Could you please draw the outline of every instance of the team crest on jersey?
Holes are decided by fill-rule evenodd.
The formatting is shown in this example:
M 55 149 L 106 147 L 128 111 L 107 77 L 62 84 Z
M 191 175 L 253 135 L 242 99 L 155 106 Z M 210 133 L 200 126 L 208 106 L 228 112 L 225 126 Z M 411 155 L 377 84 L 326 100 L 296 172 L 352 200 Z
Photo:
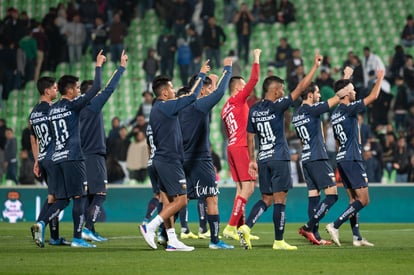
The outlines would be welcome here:
M 187 190 L 186 179 L 183 179 L 179 180 L 179 182 L 181 186 L 182 191 L 183 190 Z

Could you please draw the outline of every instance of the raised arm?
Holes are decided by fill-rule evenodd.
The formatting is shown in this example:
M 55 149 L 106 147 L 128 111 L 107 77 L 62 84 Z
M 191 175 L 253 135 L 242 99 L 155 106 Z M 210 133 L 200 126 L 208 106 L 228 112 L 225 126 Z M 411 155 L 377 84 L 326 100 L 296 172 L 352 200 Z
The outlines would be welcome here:
M 322 56 L 317 51 L 314 57 L 314 63 L 311 69 L 307 75 L 301 80 L 295 89 L 291 92 L 291 96 L 294 101 L 299 98 L 299 97 L 304 90 L 309 86 L 313 78 L 316 71 L 320 65 L 322 60 Z
M 382 81 L 384 77 L 385 73 L 386 72 L 382 69 L 377 69 L 376 74 L 377 81 L 376 82 L 369 95 L 363 99 L 363 101 L 366 106 L 370 104 L 376 100 L 378 98 L 381 88 Z
M 336 105 L 339 104 L 339 97 L 336 95 L 333 96 L 327 100 L 327 101 L 329 108 L 331 108 Z M 352 75 L 354 70 L 351 67 L 347 66 L 344 69 L 344 74 L 343 79 L 350 79 Z
M 254 49 L 253 53 L 254 57 L 254 59 L 251 72 L 250 77 L 244 88 L 237 95 L 237 97 L 241 99 L 246 100 L 257 83 L 259 79 L 260 73 L 260 61 L 261 49 Z

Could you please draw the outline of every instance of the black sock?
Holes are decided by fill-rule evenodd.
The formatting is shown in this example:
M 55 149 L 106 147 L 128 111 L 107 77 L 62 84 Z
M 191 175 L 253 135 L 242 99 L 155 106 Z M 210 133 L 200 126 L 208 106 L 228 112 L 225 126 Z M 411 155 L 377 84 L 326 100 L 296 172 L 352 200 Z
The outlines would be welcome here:
M 72 215 L 74 230 L 73 237 L 76 238 L 80 239 L 81 237 L 82 229 L 84 221 L 84 201 L 80 198 L 73 198 L 73 202 Z
M 42 220 L 46 214 L 49 208 L 52 204 L 48 203 L 48 200 L 47 197 L 43 205 L 38 217 L 36 221 L 37 222 Z
M 259 200 L 253 207 L 246 221 L 246 225 L 250 228 L 252 228 L 256 222 L 257 222 L 260 217 L 267 209 L 267 207 L 264 201 L 263 200 Z
M 285 227 L 285 205 L 283 204 L 274 204 L 273 218 L 275 234 L 275 240 L 279 240 L 277 241 L 283 240 L 284 231 Z
M 357 238 L 358 240 L 362 240 L 362 235 L 360 234 L 359 225 L 359 213 L 356 213 L 356 214 L 352 216 L 349 218 L 351 227 L 353 234 L 353 236 Z
M 314 229 L 315 225 L 319 223 L 319 222 L 326 214 L 333 204 L 337 201 L 338 197 L 338 195 L 327 195 L 323 201 L 316 207 L 316 209 L 307 224 L 309 228 Z
M 185 233 L 189 233 L 188 222 L 188 213 L 187 206 L 186 206 L 179 211 L 179 215 L 181 227 L 181 232 Z
M 147 208 L 146 215 L 145 214 L 145 219 L 149 221 L 154 214 L 155 212 L 158 208 L 159 204 L 160 204 L 158 199 L 154 197 L 149 201 Z M 160 212 L 159 210 L 158 212 Z
M 346 221 L 352 216 L 360 211 L 363 207 L 362 203 L 359 200 L 355 200 L 354 202 L 350 204 L 346 210 L 335 220 L 334 224 L 334 228 L 338 228 L 337 229 Z
M 69 200 L 65 199 L 57 199 L 56 202 L 50 205 L 48 211 L 47 209 L 47 213 L 43 216 L 43 218 L 38 221 L 41 221 L 46 225 L 54 218 L 58 216 L 60 212 L 61 211 L 66 208 L 69 203 Z
M 204 233 L 207 232 L 207 218 L 206 207 L 206 203 L 205 198 L 199 198 L 198 201 L 197 208 L 199 216 L 199 231 L 200 233 Z
M 216 244 L 217 243 L 219 242 L 219 215 L 208 215 L 207 213 L 207 219 L 210 227 L 211 237 L 211 242 Z
M 57 240 L 59 239 L 59 217 L 57 216 L 52 219 L 51 220 L 49 224 L 50 231 L 50 235 L 52 239 Z
M 106 198 L 106 195 L 99 194 L 95 194 L 91 203 L 88 208 L 85 212 L 86 216 L 86 223 L 85 227 L 93 232 L 95 232 L 94 224 L 95 224 L 98 217 L 101 211 L 102 207 L 103 204 Z

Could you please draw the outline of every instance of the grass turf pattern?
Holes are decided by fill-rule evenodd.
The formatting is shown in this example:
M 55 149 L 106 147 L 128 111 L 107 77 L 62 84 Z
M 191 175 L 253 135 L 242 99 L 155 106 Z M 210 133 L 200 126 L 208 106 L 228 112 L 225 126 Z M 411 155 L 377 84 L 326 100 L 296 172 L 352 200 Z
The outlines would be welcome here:
M 285 239 L 289 244 L 298 246 L 298 251 L 273 251 L 272 247 L 274 235 L 272 223 L 257 223 L 251 233 L 260 236 L 260 240 L 252 241 L 253 250 L 243 250 L 237 241 L 229 240 L 225 241 L 236 246 L 234 250 L 208 250 L 209 240 L 184 240 L 184 244 L 196 246 L 195 252 L 166 252 L 160 245 L 156 251 L 147 246 L 139 232 L 138 223 L 103 223 L 97 224 L 98 233 L 110 239 L 105 243 L 97 243 L 97 248 L 88 249 L 50 246 L 47 242 L 49 238 L 49 228 L 45 232 L 46 241 L 45 248 L 38 248 L 32 239 L 30 232 L 31 223 L 22 222 L 15 224 L 0 223 L 0 274 L 317 274 L 414 274 L 414 268 L 414 224 L 384 224 L 364 223 L 360 224 L 363 237 L 374 243 L 376 247 L 352 247 L 352 233 L 348 222 L 340 228 L 341 247 L 312 245 L 296 232 L 301 224 L 286 224 Z M 71 241 L 72 224 L 65 222 L 60 225 L 61 236 Z M 321 223 L 320 230 L 322 237 L 330 238 L 324 230 L 325 223 Z M 195 233 L 199 225 L 191 223 L 190 227 Z

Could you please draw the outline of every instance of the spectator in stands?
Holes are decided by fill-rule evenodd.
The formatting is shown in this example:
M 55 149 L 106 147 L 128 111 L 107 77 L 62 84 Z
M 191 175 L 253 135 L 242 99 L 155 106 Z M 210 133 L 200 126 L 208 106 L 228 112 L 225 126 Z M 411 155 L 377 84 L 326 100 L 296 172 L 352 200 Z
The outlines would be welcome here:
M 156 53 L 155 49 L 151 48 L 147 50 L 147 57 L 144 59 L 142 67 L 145 72 L 146 90 L 150 90 L 152 81 L 154 79 L 156 74 L 158 70 L 158 61 L 156 57 Z
M 394 49 L 394 54 L 391 58 L 390 64 L 389 65 L 388 78 L 392 85 L 393 83 L 394 85 L 395 78 L 398 76 L 402 76 L 405 63 L 405 55 L 404 48 L 400 45 L 396 45 Z
M 320 73 L 317 77 L 315 81 L 316 85 L 322 90 L 325 86 L 329 87 L 333 89 L 333 85 L 335 81 L 331 76 L 330 71 L 330 69 L 326 67 L 320 69 Z
M 388 130 L 385 135 L 380 135 L 381 143 L 383 151 L 382 157 L 382 161 L 384 169 L 385 175 L 385 179 L 389 182 L 392 178 L 394 172 L 395 174 L 395 168 L 393 167 L 395 151 L 396 147 L 396 138 L 394 132 L 391 131 L 393 130 Z
M 226 15 L 223 19 L 224 23 L 229 24 L 233 23 L 234 19 L 234 18 L 239 11 L 238 10 L 238 1 L 236 0 L 224 0 L 224 14 Z M 245 3 L 241 3 L 240 5 L 245 5 Z
M 397 141 L 397 145 L 395 150 L 394 153 L 394 160 L 393 167 L 396 171 L 396 175 L 395 180 L 396 183 L 403 183 L 407 182 L 410 163 L 410 157 L 409 153 L 407 149 L 406 141 L 406 137 L 404 136 L 400 136 Z
M 93 61 L 98 54 L 101 49 L 105 53 L 107 53 L 107 46 L 106 46 L 108 38 L 109 33 L 108 32 L 108 28 L 104 22 L 103 18 L 99 16 L 98 15 L 95 19 L 95 23 L 94 27 L 91 32 L 91 48 Z
M 123 126 L 119 128 L 119 137 L 114 141 L 113 148 L 114 154 L 119 164 L 122 168 L 125 175 L 124 181 L 128 181 L 129 179 L 129 173 L 126 164 L 127 154 L 128 148 L 130 144 L 130 136 L 128 135 L 127 128 Z
M 107 170 L 108 183 L 115 184 L 122 184 L 124 181 L 125 175 L 124 171 L 116 159 L 116 157 L 111 155 L 108 155 L 106 160 Z
M 210 17 L 208 20 L 208 24 L 204 27 L 203 32 L 203 36 L 202 34 L 204 44 L 206 59 L 210 59 L 210 65 L 211 69 L 215 68 L 219 68 L 221 66 L 220 61 L 221 63 L 220 47 L 224 44 L 226 40 L 226 36 L 221 26 L 217 25 L 215 17 Z
M 347 59 L 343 61 L 342 65 L 340 69 L 342 75 L 343 77 L 343 72 L 344 68 L 346 68 L 348 66 L 352 68 L 353 68 L 352 63 L 352 59 L 355 55 L 353 51 L 351 50 L 347 52 Z
M 413 153 L 410 157 L 410 164 L 407 178 L 407 182 L 412 183 L 414 183 L 414 155 Z
M 297 48 L 294 48 L 292 52 L 292 57 L 287 60 L 286 67 L 286 78 L 289 78 L 295 71 L 297 66 L 301 65 L 304 66 L 304 62 L 302 57 L 301 54 L 301 50 Z
M 295 185 L 299 183 L 304 183 L 304 177 L 300 159 L 299 154 L 299 152 L 294 148 L 290 148 L 289 151 L 290 156 L 291 160 L 290 161 L 291 173 L 292 183 Z
M 292 58 L 292 49 L 289 43 L 288 42 L 286 37 L 281 37 L 279 40 L 279 44 L 277 47 L 275 56 L 275 60 L 268 63 L 269 66 L 273 66 L 277 68 L 281 68 L 286 66 L 288 61 Z
M 143 183 L 147 177 L 148 172 L 147 169 L 148 156 L 148 152 L 145 133 L 143 131 L 136 129 L 133 133 L 133 140 L 130 144 L 127 151 L 126 166 L 129 171 L 130 179 L 135 180 L 140 183 Z
M 144 115 L 140 114 L 138 116 L 137 114 L 136 120 L 133 122 L 132 127 L 133 127 L 130 134 L 129 133 L 129 138 L 134 137 L 136 132 L 141 131 L 145 133 L 146 130 L 148 126 L 148 122 L 145 121 Z
M 21 149 L 20 154 L 19 174 L 18 183 L 22 185 L 31 185 L 35 184 L 35 179 L 33 171 L 33 167 L 34 163 L 29 157 L 29 154 L 27 150 L 23 149 Z
M 119 13 L 115 13 L 112 20 L 112 24 L 110 25 L 109 32 L 110 49 L 111 55 L 111 60 L 114 64 L 120 60 L 122 52 L 124 49 L 124 40 L 127 35 L 127 28 L 125 24 L 121 21 L 121 14 Z
M 354 86 L 356 93 L 356 98 L 357 100 L 365 98 L 367 93 L 366 92 L 364 86 L 364 74 L 362 66 L 360 59 L 357 55 L 351 54 L 349 57 L 350 63 L 350 67 L 353 68 L 354 72 L 351 78 L 352 83 Z
M 386 79 L 382 79 L 381 88 L 378 98 L 372 104 L 368 105 L 368 122 L 374 130 L 378 125 L 385 125 L 389 124 L 389 113 L 391 109 L 391 104 L 393 97 L 391 93 L 391 87 L 389 83 Z M 370 74 L 369 87 L 373 87 L 376 82 L 375 72 L 373 70 Z
M 143 116 L 144 118 L 145 123 L 148 123 L 149 121 L 150 113 L 152 108 L 153 102 L 153 95 L 149 90 L 145 90 L 142 94 L 143 99 L 133 120 L 131 120 L 130 125 L 133 125 L 137 120 L 138 122 L 138 116 Z M 145 134 L 146 129 L 143 129 Z
M 408 138 L 409 141 L 413 141 L 413 143 L 410 142 L 410 147 L 412 147 L 413 148 L 413 152 L 414 154 L 414 104 L 411 104 L 409 108 L 409 112 L 407 116 L 406 117 L 404 124 L 407 134 Z
M 370 142 L 369 140 L 363 147 L 362 153 L 364 160 L 364 166 L 365 166 L 369 184 L 370 183 L 381 183 L 382 176 L 383 172 L 381 162 L 381 153 L 376 150 L 380 149 L 380 145 L 376 142 L 375 138 L 370 138 Z
M 369 77 L 369 72 L 374 71 L 378 69 L 385 70 L 385 67 L 383 62 L 378 55 L 374 54 L 369 50 L 371 49 L 367 46 L 363 48 L 364 57 L 362 61 L 362 65 L 364 74 L 364 88 L 369 89 L 368 85 Z
M 3 44 L 0 40 L 0 76 L 3 76 L 0 80 L 2 84 L 0 85 L 2 88 L 2 92 L 0 102 L 0 109 L 1 107 L 1 100 L 8 100 L 10 92 L 17 86 L 16 81 L 17 64 L 16 57 L 16 50 L 11 48 L 9 44 Z
M 182 37 L 183 38 L 187 37 L 186 36 L 185 26 L 191 21 L 191 14 L 192 12 L 191 7 L 187 0 L 176 0 L 172 10 L 171 13 L 172 20 L 172 24 L 175 36 L 178 38 Z
M 290 23 L 294 21 L 295 21 L 295 15 L 296 11 L 294 6 L 293 3 L 287 0 L 281 0 L 279 8 L 277 14 L 278 15 L 277 20 L 278 22 L 283 24 L 286 26 Z
M 232 76 L 241 76 L 242 72 L 242 67 L 240 63 L 239 57 L 236 54 L 234 50 L 230 50 L 228 54 L 228 57 L 232 59 Z
M 406 19 L 406 24 L 403 29 L 401 36 L 401 44 L 405 47 L 410 47 L 414 46 L 414 22 L 413 17 L 412 15 L 408 15 Z
M 82 46 L 86 38 L 86 32 L 83 24 L 79 15 L 80 14 L 75 14 L 72 21 L 65 25 L 61 31 L 66 35 L 68 49 L 69 57 L 69 62 L 71 69 L 75 62 L 76 63 L 81 62 L 82 54 Z
M 19 47 L 23 50 L 25 57 L 24 73 L 24 77 L 22 81 L 21 86 L 24 86 L 27 82 L 32 81 L 33 81 L 35 73 L 36 61 L 37 52 L 38 48 L 37 47 L 37 43 L 36 39 L 33 38 L 31 30 L 27 29 L 26 35 L 22 37 L 19 42 Z
M 28 119 L 27 123 L 28 123 L 27 127 L 24 128 L 21 133 L 21 150 L 26 150 L 28 155 L 31 160 L 34 160 L 31 144 L 31 142 L 30 135 L 31 137 L 30 123 Z
M 240 10 L 235 14 L 233 21 L 236 26 L 236 28 L 238 43 L 237 49 L 238 53 L 238 56 L 241 60 L 243 56 L 244 66 L 248 65 L 248 60 L 250 45 L 250 39 L 252 32 L 252 26 L 254 19 L 246 4 L 242 3 L 240 6 Z
M 33 38 L 36 40 L 37 44 L 36 62 L 34 76 L 34 83 L 35 81 L 36 83 L 39 78 L 42 71 L 43 61 L 44 63 L 45 58 L 45 54 L 49 49 L 47 48 L 48 44 L 48 38 L 46 34 L 45 33 L 44 28 L 42 24 L 37 24 L 37 26 L 33 29 L 32 34 Z
M 253 5 L 251 11 L 252 14 L 254 19 L 253 24 L 255 24 L 255 25 L 261 22 L 262 8 L 261 0 L 254 0 L 253 3 Z
M 287 85 L 289 92 L 293 91 L 301 80 L 305 77 L 304 67 L 301 63 L 301 65 L 296 66 L 294 72 L 292 72 L 288 78 L 287 83 L 288 81 L 288 85 Z
M 203 19 L 201 16 L 203 6 L 203 2 L 205 1 L 199 0 L 195 0 L 193 11 L 191 19 L 191 23 L 190 25 L 194 27 L 194 31 L 199 35 L 201 35 L 203 31 L 204 23 Z M 189 34 L 187 31 L 187 38 Z
M 86 35 L 82 47 L 82 54 L 85 54 L 87 49 L 92 45 L 92 36 L 91 36 L 93 28 L 94 28 L 95 20 L 98 16 L 98 8 L 97 1 L 95 0 L 82 0 L 79 4 L 78 9 L 81 20 L 82 24 L 83 23 Z M 96 55 L 92 55 L 93 57 L 97 57 L 97 53 Z
M 169 29 L 165 28 L 162 33 L 159 37 L 157 43 L 157 51 L 160 58 L 160 69 L 162 75 L 166 75 L 172 78 L 174 77 L 174 71 L 175 55 L 177 48 L 177 41 L 175 35 L 171 34 Z
M 414 102 L 414 74 L 413 57 L 410 55 L 406 55 L 405 65 L 403 71 L 403 77 L 405 82 L 408 89 L 408 100 L 410 104 Z
M 5 151 L 4 153 L 6 143 L 7 141 L 5 133 L 7 128 L 6 121 L 5 119 L 1 118 L 0 119 L 0 179 L 3 179 L 4 171 L 5 173 L 4 165 L 4 161 Z
M 4 22 L 4 30 L 5 34 L 4 37 L 6 40 L 6 44 L 10 44 L 12 48 L 18 47 L 17 46 L 20 40 L 26 33 L 26 29 L 19 18 L 19 14 L 17 9 L 13 8 L 9 8 L 9 15 Z
M 277 4 L 276 0 L 265 0 L 261 7 L 261 22 L 263 22 L 269 24 L 273 24 L 275 21 L 276 23 L 277 9 Z
M 190 64 L 189 72 L 190 74 L 191 75 L 199 71 L 203 52 L 203 46 L 201 38 L 196 30 L 196 26 L 193 24 L 189 24 L 186 26 L 187 36 L 187 43 L 189 44 L 192 54 L 192 61 Z
M 360 143 L 361 145 L 365 145 L 369 140 L 371 136 L 372 136 L 370 126 L 364 122 L 364 115 L 363 113 L 359 113 L 358 116 L 358 121 L 360 132 Z
M 4 152 L 4 162 L 3 164 L 6 170 L 6 179 L 7 181 L 11 181 L 15 184 L 17 184 L 17 141 L 14 135 L 14 132 L 12 128 L 6 128 L 5 132 L 6 140 Z
M 111 121 L 111 126 L 112 126 L 109 132 L 107 139 L 106 138 L 107 155 L 111 155 L 114 156 L 116 151 L 115 152 L 114 145 L 115 141 L 119 138 L 119 131 L 121 126 L 120 123 L 120 118 L 118 117 L 113 117 Z
M 404 80 L 401 76 L 396 76 L 395 80 L 395 84 L 397 89 L 397 91 L 395 99 L 393 106 L 394 116 L 394 122 L 396 131 L 398 131 L 402 129 L 405 130 L 404 127 L 404 123 L 406 119 L 407 113 L 408 115 L 409 106 L 407 89 L 405 85 Z
M 181 82 L 183 86 L 187 85 L 188 82 L 190 65 L 193 59 L 191 49 L 189 45 L 184 39 L 184 38 L 179 37 L 177 41 L 177 63 L 179 67 L 180 75 Z
M 208 24 L 209 18 L 214 17 L 215 17 L 215 1 L 213 0 L 202 0 L 202 8 L 201 13 L 200 15 L 203 20 L 204 27 Z

